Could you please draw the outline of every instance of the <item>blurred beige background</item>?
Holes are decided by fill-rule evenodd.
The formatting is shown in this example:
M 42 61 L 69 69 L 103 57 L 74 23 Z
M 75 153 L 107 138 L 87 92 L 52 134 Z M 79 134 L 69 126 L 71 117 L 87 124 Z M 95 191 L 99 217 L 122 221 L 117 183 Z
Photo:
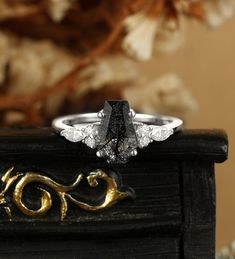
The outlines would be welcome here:
M 191 91 L 199 105 L 198 113 L 188 120 L 187 125 L 188 128 L 223 128 L 228 132 L 230 148 L 229 153 L 229 160 L 223 164 L 216 165 L 217 195 L 217 248 L 230 243 L 235 237 L 235 115 L 235 21 L 235 17 L 217 29 L 211 30 L 197 23 L 193 23 L 188 26 L 186 43 L 181 49 L 174 54 L 160 56 L 158 60 L 151 61 L 142 65 L 144 71 L 154 77 L 170 72 L 175 72 L 181 77 L 185 84 Z

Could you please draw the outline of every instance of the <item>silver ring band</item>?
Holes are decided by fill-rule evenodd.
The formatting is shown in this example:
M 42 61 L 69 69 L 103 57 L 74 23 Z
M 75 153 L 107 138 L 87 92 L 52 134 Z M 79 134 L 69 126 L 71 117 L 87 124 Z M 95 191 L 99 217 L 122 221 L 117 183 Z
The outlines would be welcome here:
M 54 130 L 71 142 L 82 142 L 92 149 L 97 148 L 97 152 L 96 153 L 98 157 L 104 157 L 108 163 L 126 163 L 131 156 L 137 155 L 137 148 L 143 148 L 153 141 L 163 141 L 170 137 L 175 132 L 181 129 L 183 122 L 181 119 L 175 117 L 159 115 L 137 114 L 130 108 L 128 102 L 123 100 L 121 101 L 105 101 L 104 109 L 97 113 L 91 113 L 77 114 L 60 117 L 53 120 L 52 125 Z
M 57 132 L 61 132 L 62 130 L 69 129 L 73 128 L 74 125 L 95 123 L 99 123 L 102 119 L 98 117 L 98 113 L 84 113 L 82 114 L 76 114 L 59 117 L 53 120 L 52 125 L 52 126 Z M 182 120 L 176 117 L 160 115 L 152 115 L 137 113 L 133 119 L 133 122 L 140 122 L 152 125 L 163 126 L 167 127 L 174 130 L 174 132 L 180 130 L 183 124 Z

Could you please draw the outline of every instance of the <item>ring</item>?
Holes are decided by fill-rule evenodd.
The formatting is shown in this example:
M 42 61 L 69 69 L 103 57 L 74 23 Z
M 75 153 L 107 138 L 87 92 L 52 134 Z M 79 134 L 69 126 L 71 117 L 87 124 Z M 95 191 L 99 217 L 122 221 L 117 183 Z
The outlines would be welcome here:
M 112 100 L 108 101 L 105 101 L 104 108 L 97 113 L 93 113 L 77 114 L 60 117 L 53 120 L 52 125 L 54 130 L 71 142 L 81 142 L 93 149 L 97 149 L 96 156 L 105 158 L 108 163 L 126 163 L 130 157 L 137 155 L 137 148 L 143 148 L 153 141 L 164 141 L 175 132 L 180 130 L 183 124 L 182 120 L 175 117 L 159 115 L 152 115 L 135 113 L 133 109 L 130 109 L 128 101 L 123 100 Z

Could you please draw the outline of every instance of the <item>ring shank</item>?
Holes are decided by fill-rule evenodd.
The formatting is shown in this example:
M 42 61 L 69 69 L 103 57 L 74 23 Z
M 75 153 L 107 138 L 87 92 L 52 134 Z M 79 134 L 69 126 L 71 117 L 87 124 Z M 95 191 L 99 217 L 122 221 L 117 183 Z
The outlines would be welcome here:
M 83 124 L 96 123 L 101 121 L 101 119 L 97 117 L 97 113 L 85 113 L 83 114 L 77 114 L 60 117 L 54 119 L 52 123 L 52 127 L 58 132 L 63 131 L 61 130 L 69 129 L 73 127 L 73 125 L 79 124 Z M 151 125 L 159 126 L 163 126 L 163 125 L 170 129 L 173 129 L 174 131 L 175 132 L 181 129 L 183 122 L 182 120 L 176 117 L 160 115 L 152 115 L 137 113 L 133 119 L 133 122 L 140 122 L 145 123 Z

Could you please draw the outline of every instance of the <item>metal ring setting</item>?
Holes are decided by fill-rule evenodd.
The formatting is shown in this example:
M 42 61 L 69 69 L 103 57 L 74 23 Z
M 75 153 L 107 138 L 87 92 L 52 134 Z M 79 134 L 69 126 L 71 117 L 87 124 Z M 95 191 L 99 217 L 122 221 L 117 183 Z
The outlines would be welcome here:
M 104 109 L 97 113 L 90 113 L 70 115 L 57 118 L 53 120 L 52 125 L 56 132 L 57 132 L 71 142 L 81 142 L 93 149 L 97 148 L 96 156 L 100 157 L 104 157 L 108 163 L 126 163 L 131 156 L 137 156 L 137 148 L 143 148 L 153 141 L 163 141 L 170 137 L 175 132 L 181 129 L 183 122 L 181 119 L 175 117 L 158 115 L 139 114 L 130 109 L 127 101 L 122 100 L 118 101 L 105 101 Z

